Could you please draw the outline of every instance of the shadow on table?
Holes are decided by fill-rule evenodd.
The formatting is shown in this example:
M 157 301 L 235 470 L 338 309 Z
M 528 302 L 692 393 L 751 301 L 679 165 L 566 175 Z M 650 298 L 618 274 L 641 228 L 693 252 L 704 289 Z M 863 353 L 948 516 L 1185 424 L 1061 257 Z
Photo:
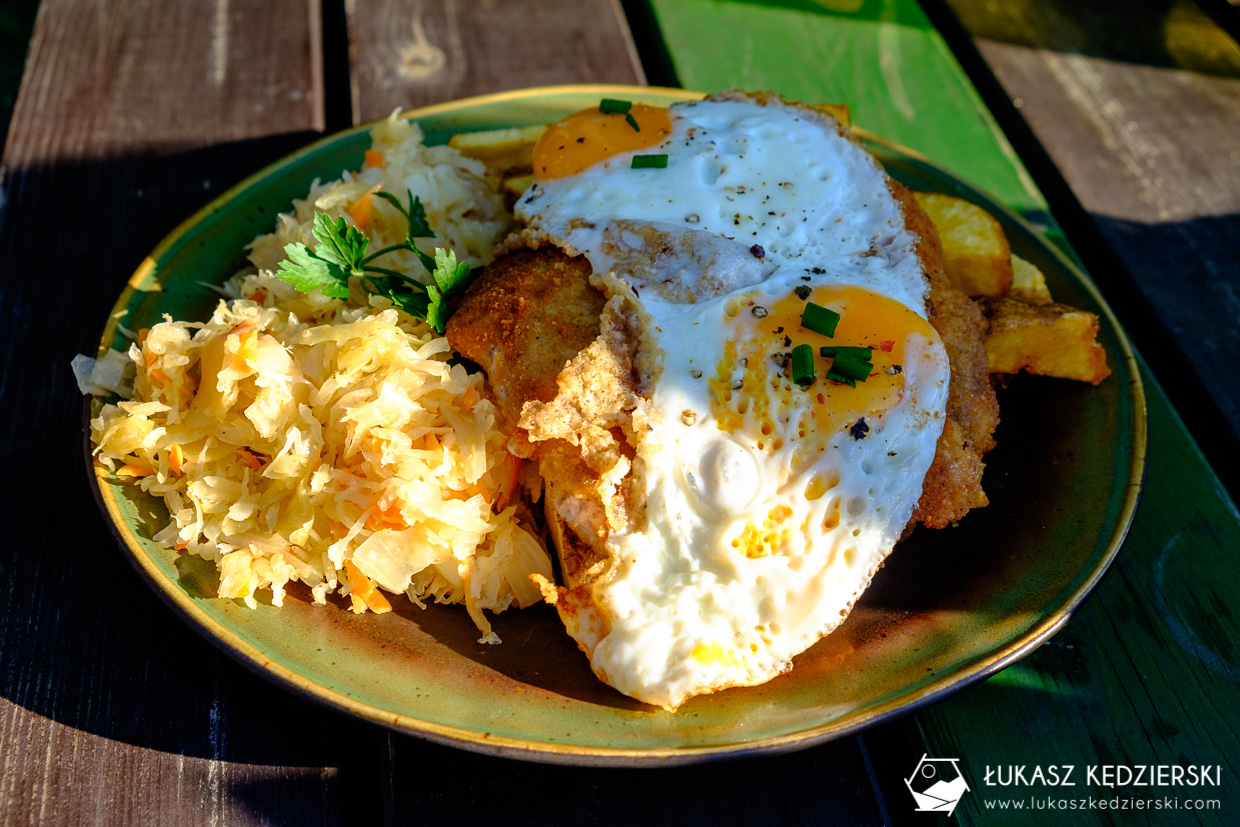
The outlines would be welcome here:
M 4 277 L 0 284 L 0 373 L 5 426 L 0 436 L 9 471 L 2 508 L 7 540 L 0 551 L 0 697 L 68 727 L 142 747 L 195 757 L 284 766 L 332 766 L 332 742 L 321 733 L 347 724 L 344 718 L 290 695 L 233 664 L 174 617 L 132 570 L 91 496 L 83 453 L 83 403 L 68 365 L 77 352 L 93 354 L 108 311 L 142 258 L 184 218 L 250 173 L 319 137 L 313 133 L 293 133 L 198 150 L 176 151 L 4 170 L 0 238 Z
M 1174 0 L 1097 0 L 1085 4 L 1074 0 L 1005 0 L 996 3 L 977 0 L 940 0 L 950 7 L 973 37 L 1051 51 L 1154 66 L 1174 68 L 1227 77 L 1240 77 L 1240 50 L 1230 35 L 1194 4 Z
M 1133 340 L 1233 498 L 1240 496 L 1240 373 L 1235 370 L 1235 356 L 1240 353 L 1240 286 L 1240 212 L 1153 223 L 1090 213 L 1115 262 L 1113 272 L 1099 273 L 1098 283 L 1107 292 Z M 1238 166 L 1224 159 L 1219 164 L 1219 176 Z

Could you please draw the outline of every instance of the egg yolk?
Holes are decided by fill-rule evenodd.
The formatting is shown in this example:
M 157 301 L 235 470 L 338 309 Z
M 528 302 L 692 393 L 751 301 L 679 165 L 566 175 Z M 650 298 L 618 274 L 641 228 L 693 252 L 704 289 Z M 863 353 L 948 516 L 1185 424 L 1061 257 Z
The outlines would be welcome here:
M 726 323 L 733 329 L 711 382 L 713 414 L 720 430 L 747 434 L 759 450 L 779 451 L 786 437 L 795 440 L 799 452 L 810 455 L 820 444 L 853 427 L 861 417 L 878 416 L 898 402 L 904 390 L 904 369 L 907 342 L 913 333 L 937 341 L 937 334 L 927 321 L 895 300 L 862 288 L 840 285 L 825 285 L 784 296 L 773 302 L 752 295 L 733 298 L 725 307 Z M 868 346 L 873 366 L 867 379 L 856 381 L 856 387 L 825 379 L 833 359 L 819 355 L 821 346 Z M 800 326 L 806 302 L 813 302 L 841 314 L 832 338 Z M 814 351 L 815 381 L 806 387 L 793 382 L 789 355 L 795 345 L 809 344 Z M 828 486 L 816 486 L 812 479 L 806 497 L 815 500 Z
M 596 108 L 578 111 L 550 125 L 535 145 L 532 167 L 536 179 L 551 179 L 578 173 L 597 163 L 617 154 L 648 148 L 662 142 L 671 132 L 670 114 L 666 108 L 634 104 L 628 113 L 637 124 L 637 129 L 631 124 L 624 113 L 605 113 Z

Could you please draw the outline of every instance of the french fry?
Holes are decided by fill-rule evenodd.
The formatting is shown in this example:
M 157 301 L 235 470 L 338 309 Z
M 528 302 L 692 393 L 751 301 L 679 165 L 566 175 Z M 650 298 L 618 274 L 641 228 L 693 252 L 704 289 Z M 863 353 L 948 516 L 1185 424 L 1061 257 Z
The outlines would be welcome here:
M 917 192 L 915 196 L 937 230 L 942 243 L 944 268 L 952 286 L 970 296 L 1006 296 L 1012 283 L 1012 268 L 1009 244 L 998 221 L 983 209 L 964 200 L 943 194 Z
M 534 177 L 531 173 L 530 175 L 519 175 L 508 178 L 504 180 L 502 187 L 504 195 L 514 201 L 521 196 L 524 192 L 534 181 Z
M 448 144 L 466 156 L 480 161 L 493 169 L 503 171 L 518 168 L 530 169 L 534 146 L 546 128 L 545 124 L 532 126 L 464 133 L 458 133 L 449 139 Z
M 1036 374 L 1085 381 L 1097 385 L 1111 373 L 1106 362 L 1106 351 L 1096 342 L 1100 323 L 1094 314 L 1059 304 L 1031 305 L 1005 298 L 984 297 L 978 301 L 989 322 L 989 331 L 984 342 L 991 373 L 1008 374 L 1024 371 Z
M 1053 302 L 1043 274 L 1035 265 L 1013 254 L 1011 258 L 1012 266 L 1012 285 L 1006 297 L 1031 305 L 1047 305 Z
M 847 127 L 851 125 L 851 117 L 849 107 L 845 104 L 826 103 L 814 105 L 813 108 L 831 115 L 837 119 L 843 126 Z

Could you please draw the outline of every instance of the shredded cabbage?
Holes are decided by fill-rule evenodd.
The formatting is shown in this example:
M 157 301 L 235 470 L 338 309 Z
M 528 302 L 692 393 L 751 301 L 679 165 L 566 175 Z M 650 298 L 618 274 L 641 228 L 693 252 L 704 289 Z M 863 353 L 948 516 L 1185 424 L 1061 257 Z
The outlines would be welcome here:
M 217 562 L 220 596 L 256 605 L 256 592 L 270 590 L 272 604 L 281 606 L 288 582 L 303 582 L 319 604 L 334 592 L 348 596 L 354 612 L 390 610 L 378 588 L 413 600 L 464 603 L 486 642 L 499 642 L 482 611 L 499 612 L 512 605 L 528 606 L 541 598 L 529 575 L 552 577 L 549 557 L 516 490 L 520 461 L 508 453 L 480 375 L 448 363 L 451 347 L 426 326 L 375 296 L 354 295 L 346 302 L 298 292 L 272 275 L 287 242 L 307 241 L 314 210 L 335 211 L 364 228 L 377 248 L 404 237 L 403 219 L 377 197 L 361 212 L 357 202 L 380 188 L 418 193 L 439 236 L 426 244 L 452 247 L 463 260 L 484 264 L 509 219 L 478 165 L 446 147 L 424 148 L 418 128 L 394 116 L 371 131 L 382 162 L 324 186 L 316 182 L 308 199 L 280 218 L 276 232 L 256 239 L 250 253 L 259 272 L 239 275 L 224 288 L 227 294 L 208 322 L 165 321 L 141 333 L 127 353 L 74 361 L 84 393 L 127 391 L 127 368 L 136 366 L 131 399 L 105 405 L 90 424 L 98 461 L 165 501 L 171 518 L 155 540 Z M 421 272 L 411 253 L 408 271 Z

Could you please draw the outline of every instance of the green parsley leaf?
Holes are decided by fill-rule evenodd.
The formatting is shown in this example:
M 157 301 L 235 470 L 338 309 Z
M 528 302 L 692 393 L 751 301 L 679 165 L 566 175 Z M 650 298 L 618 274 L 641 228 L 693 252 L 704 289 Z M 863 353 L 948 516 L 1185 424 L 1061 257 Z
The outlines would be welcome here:
M 429 301 L 425 316 L 427 323 L 438 333 L 443 334 L 446 329 L 446 323 L 452 311 L 447 303 L 443 293 L 438 290 L 436 286 L 432 285 L 427 287 L 427 293 Z
M 458 262 L 454 251 L 438 248 L 432 257 L 416 247 L 415 238 L 434 238 L 421 201 L 407 189 L 407 201 L 403 202 L 390 192 L 380 191 L 375 194 L 393 205 L 407 221 L 405 240 L 366 256 L 370 238 L 342 217 L 334 219 L 324 213 L 315 213 L 312 233 L 318 243 L 313 252 L 303 244 L 289 244 L 284 248 L 289 260 L 280 262 L 277 276 L 303 293 L 319 289 L 329 298 L 348 299 L 350 276 L 360 277 L 364 289 L 388 299 L 395 306 L 416 317 L 425 319 L 436 332 L 443 334 L 452 311 L 447 300 L 460 291 L 473 274 L 469 264 Z M 413 252 L 430 275 L 434 284 L 426 286 L 409 274 L 372 264 L 378 258 L 401 249 Z
M 430 304 L 430 298 L 425 288 L 399 278 L 380 276 L 368 276 L 365 282 L 370 291 L 391 301 L 393 305 L 417 318 L 425 318 Z
M 470 266 L 466 263 L 458 263 L 455 252 L 436 247 L 434 259 L 435 266 L 431 273 L 435 282 L 445 295 L 453 295 L 468 279 L 472 271 Z
M 445 332 L 447 319 L 453 312 L 447 302 L 448 297 L 458 291 L 467 281 L 471 273 L 471 267 L 466 263 L 458 263 L 454 251 L 435 248 L 435 267 L 431 274 L 435 284 L 427 287 L 427 294 L 429 298 L 429 305 L 426 311 L 426 320 L 431 327 L 441 334 Z
M 318 257 L 302 243 L 287 244 L 284 249 L 288 259 L 280 262 L 276 276 L 301 292 L 309 293 L 319 288 L 326 297 L 338 299 L 347 299 L 349 290 L 349 273 L 338 265 Z
M 361 275 L 365 251 L 369 243 L 369 238 L 355 227 L 348 224 L 343 217 L 337 218 L 334 223 L 330 217 L 322 213 L 316 213 L 312 233 L 319 243 L 314 250 L 316 257 L 338 266 L 352 275 Z
M 408 224 L 407 241 L 417 238 L 431 238 L 435 235 L 429 226 L 424 208 L 419 199 L 407 190 L 408 205 L 402 204 L 398 198 L 390 192 L 384 191 L 377 192 L 376 195 L 392 204 L 405 218 Z

